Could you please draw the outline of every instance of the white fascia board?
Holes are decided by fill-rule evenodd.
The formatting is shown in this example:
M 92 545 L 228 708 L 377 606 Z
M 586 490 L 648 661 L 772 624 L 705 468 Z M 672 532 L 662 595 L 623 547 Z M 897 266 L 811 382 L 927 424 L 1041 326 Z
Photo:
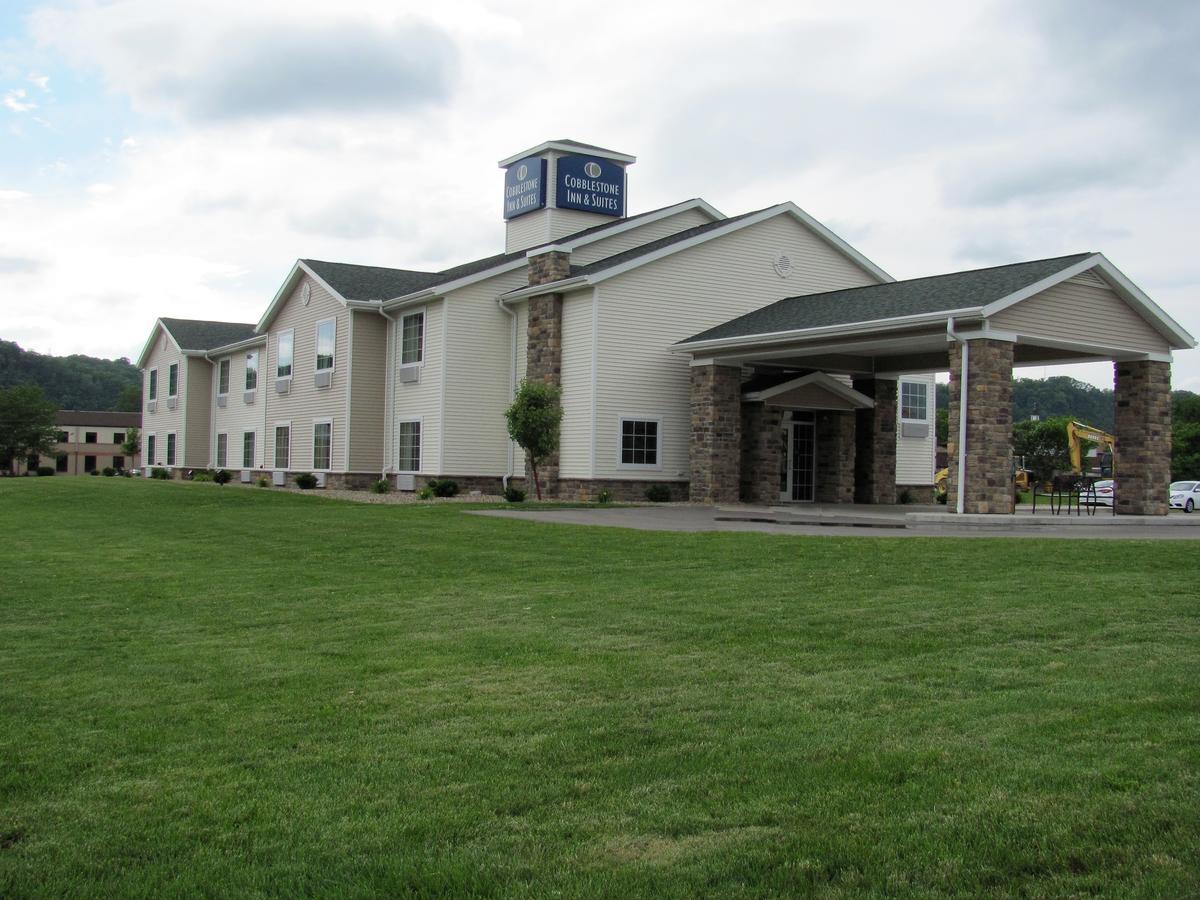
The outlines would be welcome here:
M 260 320 L 256 326 L 256 331 L 265 332 L 274 318 L 301 274 L 306 274 L 310 277 L 344 306 L 348 305 L 347 300 L 337 291 L 299 259 L 295 263 Z
M 205 356 L 215 356 L 228 354 L 242 349 L 260 345 L 265 345 L 267 341 L 267 334 L 260 334 L 253 337 L 229 344 L 216 347 L 210 350 L 205 352 Z
M 1171 354 L 1136 350 L 1052 337 L 1022 333 L 1017 336 L 1016 343 L 1034 346 L 1065 350 L 1070 352 L 1090 355 L 1099 361 L 1142 359 L 1170 362 L 1172 358 Z
M 789 343 L 842 335 L 850 335 L 877 330 L 882 327 L 895 326 L 912 327 L 943 322 L 949 318 L 978 317 L 982 315 L 981 307 L 974 307 L 919 314 L 809 329 L 794 330 L 678 343 L 671 348 L 675 352 L 696 352 L 713 349 L 737 349 L 764 344 Z
M 585 276 L 574 276 L 574 277 L 557 281 L 515 289 L 499 296 L 499 300 L 504 303 L 523 299 L 533 296 L 554 293 L 562 293 L 567 291 L 581 289 L 591 286 L 592 282 Z
M 1086 271 L 1096 269 L 1103 275 L 1104 279 L 1119 296 L 1134 307 L 1144 319 L 1169 340 L 1177 344 L 1176 349 L 1190 349 L 1196 346 L 1196 340 L 1156 304 L 1101 253 L 1094 253 L 1083 260 L 1022 289 L 990 303 L 983 310 L 984 317 L 990 317 Z
M 499 168 L 506 168 L 512 164 L 528 157 L 551 151 L 572 155 L 589 155 L 626 164 L 634 164 L 637 158 L 631 155 L 609 150 L 578 147 L 571 144 L 551 140 L 545 142 L 501 160 L 497 163 Z
M 604 228 L 597 233 L 583 236 L 572 240 L 559 240 L 557 246 L 570 251 L 587 245 L 670 217 L 693 209 L 698 210 L 710 217 L 713 222 L 721 221 L 727 218 L 724 214 L 703 200 L 696 198 L 647 214 L 636 216 Z M 533 251 L 543 252 L 539 247 Z
M 833 247 L 861 267 L 877 277 L 883 282 L 894 282 L 895 278 L 866 257 L 831 230 L 795 204 L 789 201 L 783 204 L 791 214 Z
M 875 404 L 872 399 L 848 386 L 824 372 L 817 371 L 804 375 L 764 390 L 746 394 L 743 399 L 752 400 L 766 400 L 797 388 L 812 384 L 820 387 L 856 406 L 865 409 L 874 408 Z

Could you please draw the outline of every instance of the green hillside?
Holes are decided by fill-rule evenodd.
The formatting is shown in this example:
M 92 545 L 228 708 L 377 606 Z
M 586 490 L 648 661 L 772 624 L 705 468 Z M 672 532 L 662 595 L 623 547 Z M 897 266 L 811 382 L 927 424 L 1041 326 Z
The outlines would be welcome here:
M 109 360 L 82 355 L 60 357 L 41 354 L 23 349 L 14 342 L 0 340 L 0 389 L 26 384 L 35 384 L 41 387 L 49 400 L 64 409 L 136 411 L 140 408 L 141 377 L 139 371 L 126 359 Z

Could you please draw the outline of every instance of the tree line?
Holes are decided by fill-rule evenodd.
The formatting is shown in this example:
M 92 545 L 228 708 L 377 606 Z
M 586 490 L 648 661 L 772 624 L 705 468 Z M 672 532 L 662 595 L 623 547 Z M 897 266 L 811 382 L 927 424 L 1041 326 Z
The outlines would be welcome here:
M 82 355 L 58 357 L 25 350 L 14 342 L 0 340 L 0 389 L 30 384 L 40 386 L 46 399 L 58 409 L 70 409 L 137 412 L 141 407 L 141 373 L 127 358 L 112 360 Z

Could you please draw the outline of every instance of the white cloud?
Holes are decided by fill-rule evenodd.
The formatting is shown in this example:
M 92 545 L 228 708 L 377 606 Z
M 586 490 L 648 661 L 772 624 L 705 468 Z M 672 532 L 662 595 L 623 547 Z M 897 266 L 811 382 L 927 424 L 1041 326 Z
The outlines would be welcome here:
M 27 81 L 35 85 L 44 92 L 48 93 L 52 92 L 49 86 L 50 76 L 34 73 L 30 73 L 27 77 Z
M 20 201 L 28 199 L 31 195 L 27 192 L 18 190 L 8 189 L 0 189 L 0 203 L 8 203 Z
M 113 185 L 105 183 L 95 183 L 90 185 L 86 189 L 87 193 L 93 196 L 105 196 L 113 193 L 117 190 Z
M 23 88 L 17 88 L 6 91 L 0 103 L 11 111 L 18 113 L 23 113 L 31 111 L 38 108 L 37 104 L 26 99 L 27 93 Z

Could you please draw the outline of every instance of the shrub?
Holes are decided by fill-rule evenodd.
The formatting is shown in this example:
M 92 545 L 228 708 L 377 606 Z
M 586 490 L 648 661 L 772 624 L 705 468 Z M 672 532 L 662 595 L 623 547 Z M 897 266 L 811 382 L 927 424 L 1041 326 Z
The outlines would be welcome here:
M 116 474 L 116 470 L 110 466 L 103 468 L 102 472 L 103 476 L 108 477 L 112 477 Z
M 87 473 L 91 476 L 98 476 L 100 475 L 100 471 L 94 469 Z
M 219 485 L 222 485 L 229 482 L 231 478 L 231 474 L 226 469 L 222 469 L 215 472 L 212 477 L 212 480 Z
M 459 488 L 458 483 L 450 479 L 435 479 L 428 482 L 428 486 L 435 497 L 452 497 L 458 494 Z
M 134 477 L 133 471 L 129 469 L 125 469 L 120 472 L 121 476 L 126 478 L 130 478 Z
M 597 502 L 601 504 L 607 504 L 612 502 L 612 492 L 606 489 L 602 489 L 597 495 Z
M 504 489 L 503 495 L 506 501 L 512 503 L 518 503 L 523 502 L 526 498 L 526 492 L 518 488 L 510 486 Z
M 207 470 L 197 470 L 192 473 L 191 480 L 195 482 L 211 482 L 215 479 L 213 473 Z
M 418 498 L 422 500 L 429 500 L 433 498 L 434 494 L 432 488 L 428 485 L 421 488 L 417 493 Z
M 36 470 L 37 476 L 54 476 L 56 472 L 55 468 L 50 466 L 39 466 Z
M 907 505 L 914 502 L 914 498 L 910 490 L 905 489 L 900 492 L 898 497 L 898 501 L 900 504 Z
M 666 502 L 671 500 L 671 496 L 670 489 L 665 485 L 659 484 L 655 484 L 648 487 L 645 492 L 646 499 L 652 502 Z
M 161 480 L 171 480 L 171 474 L 169 470 L 162 467 L 153 467 L 151 471 L 151 478 Z
M 385 494 L 390 492 L 391 485 L 387 478 L 382 478 L 374 482 L 373 482 L 370 489 L 372 493 L 379 494 Z
M 310 473 L 302 473 L 295 476 L 294 482 L 301 490 L 307 490 L 315 488 L 317 484 L 316 476 Z
M 259 476 L 255 482 L 256 486 L 260 488 L 269 488 L 271 484 L 270 480 L 265 476 Z

